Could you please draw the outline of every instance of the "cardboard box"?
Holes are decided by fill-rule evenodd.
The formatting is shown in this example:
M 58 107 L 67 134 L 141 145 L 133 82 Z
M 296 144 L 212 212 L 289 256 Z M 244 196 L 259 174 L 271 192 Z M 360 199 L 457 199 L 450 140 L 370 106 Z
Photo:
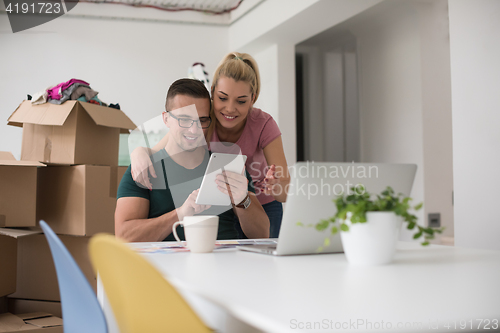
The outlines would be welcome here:
M 49 103 L 38 105 L 32 105 L 30 101 L 23 101 L 8 119 L 8 125 L 23 126 L 23 134 L 21 160 L 37 161 L 48 163 L 73 165 L 74 164 L 86 164 L 114 166 L 118 165 L 119 132 L 129 133 L 128 130 L 137 128 L 133 122 L 120 110 L 78 101 L 67 101 L 59 106 Z
M 8 312 L 14 314 L 18 314 L 40 312 L 44 312 L 49 313 L 57 317 L 62 318 L 62 310 L 60 301 L 49 301 L 33 300 L 19 299 L 6 297 L 7 301 L 7 306 Z
M 45 220 L 57 234 L 89 236 L 102 232 L 114 234 L 114 215 L 116 204 L 116 194 L 119 183 L 127 167 L 119 167 L 84 165 L 77 166 L 49 166 L 39 170 L 37 206 L 38 220 Z
M 16 276 L 16 291 L 8 297 L 12 298 L 51 301 L 60 301 L 59 288 L 55 268 L 49 246 L 45 237 L 40 231 L 0 228 L 0 234 L 4 237 L 8 236 L 16 240 L 17 246 L 17 270 L 10 273 Z M 96 292 L 97 285 L 95 274 L 92 267 L 88 253 L 88 245 L 89 237 L 83 237 L 62 235 L 58 235 L 80 268 L 94 290 Z
M 0 314 L 8 311 L 8 301 L 6 296 L 2 296 L 4 297 L 0 297 Z
M 11 227 L 32 226 L 36 226 L 36 199 L 37 177 L 37 167 L 45 167 L 45 165 L 38 162 L 20 161 L 16 161 L 13 155 L 8 152 L 0 152 L 0 227 Z
M 0 332 L 9 332 L 28 331 L 32 333 L 63 333 L 63 320 L 48 313 L 39 312 L 37 313 L 32 313 L 16 315 L 9 313 L 0 314 Z
M 17 243 L 15 239 L 11 237 L 5 236 L 0 234 L 0 297 L 16 292 L 16 281 L 17 259 Z

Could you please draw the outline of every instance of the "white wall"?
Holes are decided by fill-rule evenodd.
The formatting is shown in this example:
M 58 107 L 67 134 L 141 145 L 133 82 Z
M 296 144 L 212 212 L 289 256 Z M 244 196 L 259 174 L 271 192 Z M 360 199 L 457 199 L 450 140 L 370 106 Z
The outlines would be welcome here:
M 186 76 L 188 67 L 195 62 L 204 62 L 211 76 L 222 56 L 228 52 L 228 28 L 203 25 L 178 24 L 73 18 L 62 17 L 24 32 L 12 34 L 6 14 L 0 14 L 0 62 L 2 66 L 0 77 L 0 117 L 3 121 L 0 125 L 0 151 L 12 151 L 16 157 L 20 158 L 21 140 L 21 128 L 6 126 L 7 118 L 26 97 L 49 86 L 75 78 L 83 79 L 90 83 L 92 88 L 100 92 L 98 97 L 105 102 L 114 103 L 119 102 L 123 111 L 138 125 L 158 115 L 164 108 L 165 95 L 169 86 L 174 80 Z
M 455 201 L 455 242 L 456 246 L 493 249 L 500 250 L 500 216 L 498 211 L 500 180 L 499 172 L 500 158 L 499 144 L 500 140 L 500 42 L 500 2 L 496 0 L 454 0 L 449 2 L 452 92 L 453 120 L 453 153 Z
M 294 45 L 319 33 L 361 12 L 383 0 L 266 0 L 243 18 L 231 25 L 229 32 L 229 49 L 245 49 L 254 52 L 259 48 L 264 49 L 275 43 Z
M 418 169 L 412 194 L 415 203 L 424 201 L 424 209 L 418 213 L 419 223 L 426 225 L 428 213 L 441 213 L 441 225 L 445 227 L 444 236 L 453 237 L 454 231 L 452 197 L 453 185 L 452 156 L 451 89 L 447 1 L 437 0 L 434 1 L 387 1 L 372 8 L 346 23 L 344 27 L 350 30 L 358 39 L 360 79 L 361 141 L 361 161 L 368 161 L 411 163 L 417 163 Z
M 290 68 L 294 68 L 295 59 L 294 46 L 292 45 L 274 44 L 258 52 L 252 53 L 259 66 L 259 70 L 261 74 L 261 91 L 259 99 L 255 105 L 271 115 L 277 122 L 282 133 L 282 139 L 284 143 L 284 150 L 288 165 L 293 165 L 296 160 L 296 155 L 295 106 L 295 70 L 291 71 Z
M 293 165 L 297 159 L 296 156 L 296 125 L 295 116 L 296 112 L 295 105 L 296 101 L 295 92 L 295 49 L 294 44 L 280 43 L 278 46 L 278 56 L 277 60 L 278 68 L 278 88 L 279 126 L 281 131 L 284 144 L 284 151 L 289 165 Z
M 278 94 L 267 98 L 267 105 L 278 105 L 278 111 L 264 110 L 274 115 L 278 113 L 278 124 L 283 135 L 285 154 L 289 165 L 293 165 L 296 161 L 295 86 L 295 45 L 300 42 L 353 16 L 380 2 L 382 0 L 361 0 L 357 1 L 347 0 L 267 0 L 232 25 L 229 29 L 229 49 L 237 50 L 259 56 L 258 60 L 267 57 L 267 61 L 276 61 L 271 67 L 278 69 L 277 76 L 268 81 L 277 82 L 277 86 L 273 87 L 272 91 L 278 90 Z M 266 52 L 275 47 L 275 55 Z
M 359 93 L 361 147 L 361 162 L 406 163 L 418 164 L 417 174 L 411 194 L 417 204 L 424 200 L 423 136 L 421 88 L 420 44 L 417 15 L 406 4 L 386 3 L 377 6 L 362 14 L 356 19 L 346 23 L 346 28 L 356 36 L 358 44 Z M 424 224 L 424 215 L 422 211 L 417 214 L 420 224 Z M 411 239 L 410 233 L 403 233 L 403 239 Z
M 264 35 L 286 22 L 310 6 L 318 2 L 320 0 L 267 0 L 262 3 L 251 12 L 230 27 L 229 32 L 229 46 L 231 50 L 237 50 L 245 47 L 250 42 L 260 38 Z
M 418 13 L 419 21 L 421 60 L 422 92 L 423 149 L 424 169 L 424 183 L 425 213 L 440 213 L 441 219 L 441 225 L 445 227 L 442 237 L 454 237 L 453 192 L 453 161 L 452 128 L 451 86 L 448 0 L 416 1 L 415 6 Z
M 259 97 L 254 107 L 260 108 L 271 115 L 279 123 L 278 104 L 276 97 L 278 94 L 278 63 L 277 65 L 278 50 L 277 45 L 273 45 L 259 52 L 252 54 L 258 65 L 261 78 L 261 89 Z
M 424 201 L 424 210 L 418 213 L 419 223 L 425 226 L 427 213 L 441 213 L 441 224 L 446 227 L 444 234 L 453 237 L 453 220 L 452 193 L 453 187 L 452 164 L 451 91 L 447 4 L 446 0 L 422 1 L 392 1 L 381 3 L 300 44 L 298 51 L 313 55 L 315 49 L 329 49 L 345 40 L 349 34 L 355 35 L 358 50 L 360 119 L 361 123 L 361 162 L 417 163 L 418 170 L 412 194 L 416 202 Z M 310 96 L 323 94 L 315 86 Z M 329 127 L 334 124 L 329 120 Z M 403 238 L 410 238 L 408 233 Z

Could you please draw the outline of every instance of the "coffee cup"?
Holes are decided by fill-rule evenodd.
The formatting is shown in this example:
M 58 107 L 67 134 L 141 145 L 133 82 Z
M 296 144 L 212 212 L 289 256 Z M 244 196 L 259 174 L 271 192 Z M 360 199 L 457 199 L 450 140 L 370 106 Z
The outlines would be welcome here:
M 215 246 L 215 242 L 217 237 L 219 217 L 210 215 L 201 215 L 197 216 L 188 216 L 184 217 L 184 220 L 173 223 L 173 233 L 175 238 L 179 243 L 181 241 L 177 234 L 176 229 L 177 225 L 183 225 L 185 237 L 187 242 L 187 246 L 192 253 L 205 253 L 212 252 Z

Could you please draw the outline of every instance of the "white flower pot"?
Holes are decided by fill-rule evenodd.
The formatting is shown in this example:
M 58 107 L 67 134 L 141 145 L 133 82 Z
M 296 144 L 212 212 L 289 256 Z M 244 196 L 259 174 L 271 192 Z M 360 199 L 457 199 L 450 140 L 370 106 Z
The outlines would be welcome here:
M 394 256 L 402 222 L 402 217 L 398 216 L 392 212 L 369 212 L 366 214 L 367 218 L 367 223 L 352 223 L 346 218 L 346 224 L 350 227 L 348 232 L 341 231 L 341 237 L 345 254 L 347 259 L 350 264 L 359 265 L 380 265 L 390 263 Z

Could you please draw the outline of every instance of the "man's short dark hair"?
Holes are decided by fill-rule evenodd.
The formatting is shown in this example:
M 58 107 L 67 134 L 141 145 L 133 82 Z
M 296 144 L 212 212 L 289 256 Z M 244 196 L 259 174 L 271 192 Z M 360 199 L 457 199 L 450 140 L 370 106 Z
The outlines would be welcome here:
M 207 98 L 210 103 L 210 95 L 203 82 L 195 79 L 182 78 L 175 81 L 169 88 L 166 99 L 166 110 L 171 111 L 169 108 L 169 101 L 173 100 L 177 95 L 184 95 L 189 96 L 195 98 Z

